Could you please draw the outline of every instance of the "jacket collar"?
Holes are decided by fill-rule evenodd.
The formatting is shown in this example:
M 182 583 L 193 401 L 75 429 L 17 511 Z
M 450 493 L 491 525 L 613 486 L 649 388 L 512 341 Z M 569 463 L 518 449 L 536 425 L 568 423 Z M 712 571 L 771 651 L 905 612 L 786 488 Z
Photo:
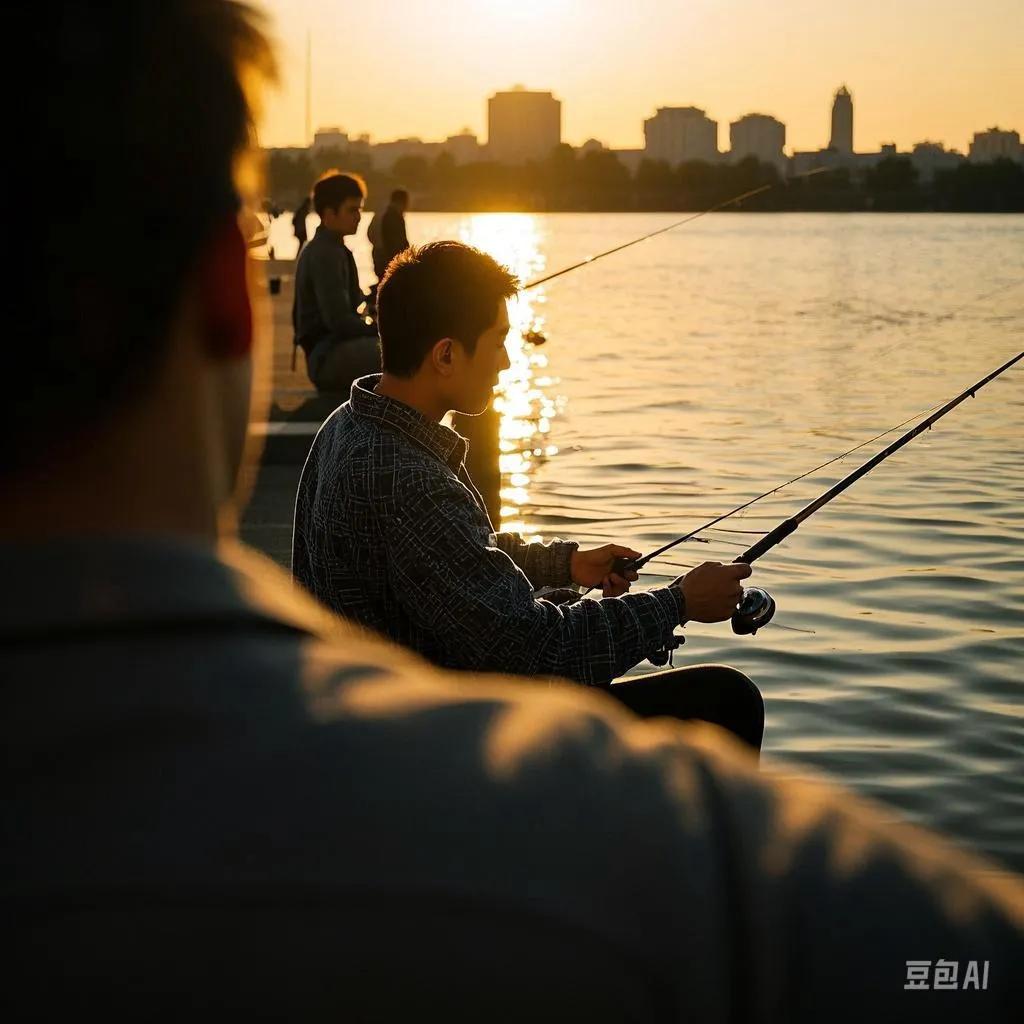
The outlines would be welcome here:
M 347 246 L 344 245 L 344 237 L 340 232 L 330 230 L 322 224 L 317 227 L 314 235 L 314 239 L 318 239 L 329 240 L 347 249 Z
M 418 411 L 399 401 L 377 394 L 374 389 L 383 375 L 376 374 L 357 379 L 352 385 L 350 398 L 351 408 L 354 414 L 392 429 L 401 433 L 457 472 L 464 462 L 468 447 L 467 440 L 455 431 L 431 420 Z

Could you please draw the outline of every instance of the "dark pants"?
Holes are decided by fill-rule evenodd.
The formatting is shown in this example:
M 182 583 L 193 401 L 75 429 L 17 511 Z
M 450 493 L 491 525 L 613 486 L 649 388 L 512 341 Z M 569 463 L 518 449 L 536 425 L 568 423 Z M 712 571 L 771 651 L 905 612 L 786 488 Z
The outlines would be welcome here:
M 764 704 L 760 692 L 751 680 L 737 670 L 721 665 L 703 665 L 675 669 L 613 683 L 609 690 L 610 694 L 639 716 L 645 718 L 667 716 L 685 720 L 700 720 L 718 725 L 728 730 L 756 751 L 760 751 L 764 727 Z

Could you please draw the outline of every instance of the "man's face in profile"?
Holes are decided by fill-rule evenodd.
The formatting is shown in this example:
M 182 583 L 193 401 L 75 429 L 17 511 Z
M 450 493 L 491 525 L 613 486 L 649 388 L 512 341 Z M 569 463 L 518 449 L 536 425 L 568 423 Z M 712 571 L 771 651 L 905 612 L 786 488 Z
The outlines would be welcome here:
M 485 411 L 492 397 L 500 372 L 511 366 L 505 345 L 510 326 L 506 300 L 499 301 L 495 321 L 479 336 L 474 354 L 470 355 L 457 341 L 460 377 L 460 400 L 458 411 L 471 415 L 478 415 Z
M 328 206 L 324 209 L 321 221 L 324 227 L 343 236 L 354 235 L 359 227 L 363 202 L 361 198 L 347 198 L 335 210 Z
M 338 228 L 343 236 L 354 235 L 357 231 L 361 218 L 362 200 L 354 198 L 345 200 L 338 210 Z

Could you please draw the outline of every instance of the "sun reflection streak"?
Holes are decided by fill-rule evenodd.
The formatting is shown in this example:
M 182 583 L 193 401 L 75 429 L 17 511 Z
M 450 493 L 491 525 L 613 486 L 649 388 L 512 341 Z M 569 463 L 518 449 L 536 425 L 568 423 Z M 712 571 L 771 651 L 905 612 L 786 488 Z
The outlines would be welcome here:
M 501 374 L 493 406 L 500 416 L 501 530 L 521 533 L 526 541 L 541 540 L 540 535 L 524 524 L 524 510 L 529 502 L 529 486 L 539 464 L 558 452 L 557 446 L 549 443 L 551 423 L 558 413 L 558 402 L 552 391 L 558 380 L 544 373 L 548 365 L 547 357 L 524 339 L 530 331 L 543 331 L 544 319 L 541 309 L 546 302 L 546 290 L 542 287 L 518 295 L 509 302 L 510 330 L 506 345 L 511 366 Z M 470 216 L 460 232 L 461 240 L 486 252 L 508 267 L 523 281 L 542 275 L 547 263 L 542 250 L 542 230 L 537 217 L 523 213 L 485 213 Z

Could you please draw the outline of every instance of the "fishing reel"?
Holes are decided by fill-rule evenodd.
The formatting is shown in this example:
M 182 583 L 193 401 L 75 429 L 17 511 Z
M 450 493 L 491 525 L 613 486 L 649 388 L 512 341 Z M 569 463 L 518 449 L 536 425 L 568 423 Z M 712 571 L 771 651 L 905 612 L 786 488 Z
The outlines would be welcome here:
M 745 589 L 742 599 L 737 609 L 732 616 L 731 622 L 734 633 L 741 635 L 755 635 L 758 629 L 768 624 L 772 619 L 776 609 L 776 603 L 770 594 L 761 588 L 751 587 Z
M 753 635 L 772 620 L 776 609 L 776 603 L 770 594 L 761 588 L 750 587 L 745 588 L 741 602 L 731 617 L 732 630 L 739 635 Z M 612 572 L 622 575 L 628 571 L 638 568 L 637 560 L 620 558 L 614 560 Z M 670 649 L 657 653 L 664 658 L 660 661 L 650 660 L 655 664 L 664 664 L 670 660 Z

